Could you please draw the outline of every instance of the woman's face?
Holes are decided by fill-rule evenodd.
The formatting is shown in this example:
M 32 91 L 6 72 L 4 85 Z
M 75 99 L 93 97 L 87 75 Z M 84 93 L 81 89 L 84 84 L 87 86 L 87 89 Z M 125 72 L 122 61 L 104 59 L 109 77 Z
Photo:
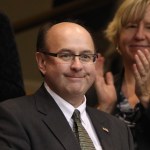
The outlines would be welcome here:
M 126 25 L 126 26 L 122 28 L 121 33 L 120 31 L 119 41 L 118 45 L 123 58 L 124 62 L 133 63 L 134 61 L 134 56 L 137 52 L 137 50 L 141 50 L 148 49 L 150 52 L 150 6 L 148 6 L 148 7 L 145 14 L 143 19 L 139 22 L 138 23 L 134 22 L 131 22 Z

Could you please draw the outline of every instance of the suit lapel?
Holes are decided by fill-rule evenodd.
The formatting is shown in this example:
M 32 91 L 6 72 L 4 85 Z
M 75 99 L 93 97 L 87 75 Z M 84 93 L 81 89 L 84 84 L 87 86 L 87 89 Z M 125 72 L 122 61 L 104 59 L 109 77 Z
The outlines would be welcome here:
M 111 134 L 110 125 L 108 123 L 109 121 L 105 118 L 103 114 L 102 114 L 98 111 L 88 107 L 87 110 L 87 111 L 89 115 L 91 120 L 96 132 L 102 146 L 103 150 L 114 150 L 113 147 L 112 138 Z
M 43 86 L 37 93 L 35 96 L 36 100 L 36 106 L 38 111 L 43 114 L 43 116 L 42 120 L 45 124 L 57 138 L 65 149 L 68 150 L 80 150 L 80 148 L 79 144 L 76 139 L 72 131 L 70 126 L 65 117 L 53 99 L 47 92 L 45 88 Z
M 66 119 L 63 115 L 63 114 L 58 113 L 55 111 L 54 113 L 53 111 L 47 115 L 43 120 L 48 127 L 55 135 L 59 140 L 61 144 L 65 147 L 66 150 L 78 150 L 80 149 L 79 144 L 78 144 L 74 135 Z

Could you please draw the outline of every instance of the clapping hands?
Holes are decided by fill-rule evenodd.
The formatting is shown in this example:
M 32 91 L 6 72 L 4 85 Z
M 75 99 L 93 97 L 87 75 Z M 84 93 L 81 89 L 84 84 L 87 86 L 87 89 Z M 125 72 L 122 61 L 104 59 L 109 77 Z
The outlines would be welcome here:
M 113 76 L 111 72 L 107 72 L 105 76 L 104 75 L 104 57 L 100 56 L 100 55 L 99 53 L 98 58 L 96 64 L 96 75 L 95 86 L 98 98 L 98 101 L 99 103 L 97 108 L 103 111 L 110 113 L 112 112 L 115 106 L 117 98 L 116 92 L 114 84 Z

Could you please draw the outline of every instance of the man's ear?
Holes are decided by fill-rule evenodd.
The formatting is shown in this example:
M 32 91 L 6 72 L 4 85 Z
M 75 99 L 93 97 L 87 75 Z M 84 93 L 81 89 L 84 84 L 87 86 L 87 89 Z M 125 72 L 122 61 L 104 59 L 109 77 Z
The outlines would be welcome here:
M 36 54 L 36 59 L 38 67 L 42 74 L 45 75 L 46 71 L 46 62 L 45 58 L 43 54 L 39 52 L 36 52 L 35 56 Z

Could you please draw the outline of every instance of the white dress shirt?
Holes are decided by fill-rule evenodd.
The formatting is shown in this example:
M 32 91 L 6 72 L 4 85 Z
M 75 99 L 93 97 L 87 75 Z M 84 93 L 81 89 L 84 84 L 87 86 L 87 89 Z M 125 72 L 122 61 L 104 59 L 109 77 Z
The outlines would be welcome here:
M 84 102 L 77 108 L 75 108 L 69 103 L 63 99 L 58 95 L 51 90 L 45 82 L 44 85 L 49 94 L 51 95 L 63 113 L 67 120 L 71 128 L 73 129 L 73 124 L 72 115 L 75 109 L 78 109 L 80 112 L 81 118 L 81 122 L 84 127 L 88 133 L 90 137 L 93 142 L 94 146 L 95 146 L 96 150 L 102 150 L 102 148 L 99 140 L 96 134 L 95 130 L 87 113 L 85 107 L 86 109 L 86 96 Z

